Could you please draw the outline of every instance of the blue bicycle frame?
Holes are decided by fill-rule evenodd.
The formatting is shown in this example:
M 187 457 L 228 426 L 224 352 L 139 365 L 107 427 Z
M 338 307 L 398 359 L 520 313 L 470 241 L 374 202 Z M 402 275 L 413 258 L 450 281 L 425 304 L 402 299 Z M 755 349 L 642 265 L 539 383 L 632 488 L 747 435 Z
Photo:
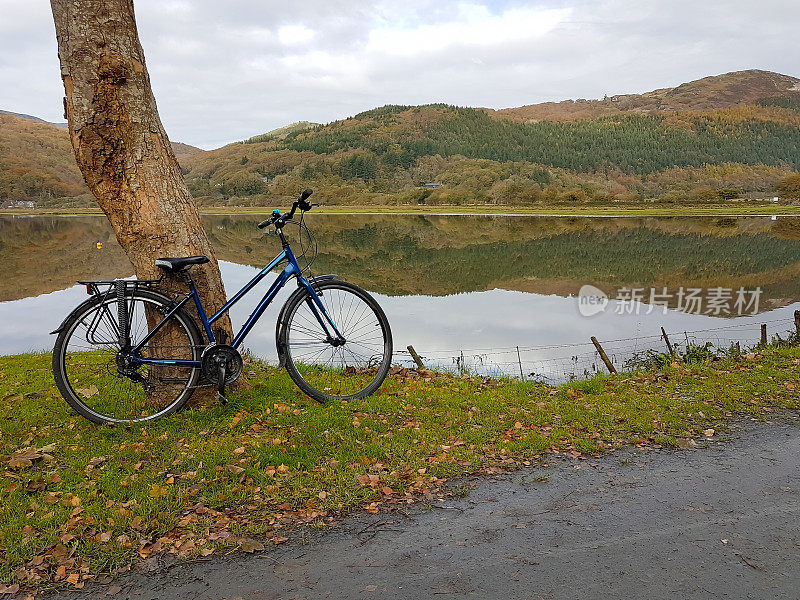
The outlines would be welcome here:
M 238 348 L 252 328 L 283 286 L 293 277 L 297 277 L 298 285 L 307 288 L 311 301 L 309 306 L 328 338 L 344 341 L 344 337 L 340 333 L 330 317 L 311 283 L 302 276 L 302 271 L 290 246 L 281 235 L 283 243 L 283 250 L 249 282 L 230 299 L 222 308 L 209 318 L 207 316 L 192 278 L 188 277 L 190 293 L 171 309 L 161 321 L 129 352 L 135 364 L 167 365 L 191 368 L 198 368 L 202 365 L 200 360 L 160 359 L 141 358 L 140 353 L 144 347 L 170 317 L 176 313 L 186 304 L 193 299 L 202 324 L 210 343 L 217 343 L 211 325 L 221 317 L 240 299 L 245 295 L 282 261 L 287 259 L 287 265 L 270 287 L 235 337 L 230 346 Z M 330 334 L 332 330 L 336 337 Z

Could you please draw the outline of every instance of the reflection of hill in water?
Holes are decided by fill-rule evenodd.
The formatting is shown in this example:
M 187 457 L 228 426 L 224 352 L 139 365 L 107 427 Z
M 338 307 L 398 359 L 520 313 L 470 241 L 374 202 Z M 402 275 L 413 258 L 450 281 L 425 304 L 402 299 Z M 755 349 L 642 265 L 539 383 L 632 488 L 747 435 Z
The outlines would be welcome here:
M 765 297 L 780 305 L 800 297 L 800 219 L 726 218 L 546 218 L 310 215 L 309 221 L 318 239 L 319 254 L 313 268 L 318 273 L 332 272 L 381 293 L 442 295 L 501 287 L 539 293 L 574 294 L 583 283 L 593 283 L 608 290 L 621 286 L 763 287 Z M 5 218 L 0 218 L 0 301 L 24 297 L 66 287 L 77 279 L 129 275 L 132 268 L 114 240 L 105 218 L 87 217 Z M 207 216 L 203 219 L 220 259 L 262 267 L 280 248 L 274 235 L 266 239 L 255 227 L 257 216 Z M 95 248 L 96 241 L 104 242 L 102 251 Z
M 0 216 L 0 301 L 12 300 L 41 294 L 68 287 L 78 279 L 87 279 L 128 275 L 132 274 L 132 266 L 118 245 L 106 217 L 16 217 Z M 101 250 L 96 249 L 97 241 L 104 245 Z

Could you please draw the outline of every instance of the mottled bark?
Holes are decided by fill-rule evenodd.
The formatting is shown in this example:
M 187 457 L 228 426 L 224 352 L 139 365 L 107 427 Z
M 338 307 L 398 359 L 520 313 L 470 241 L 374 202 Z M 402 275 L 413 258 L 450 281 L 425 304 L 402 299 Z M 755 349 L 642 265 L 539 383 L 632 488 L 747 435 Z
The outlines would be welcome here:
M 159 117 L 137 31 L 132 0 L 51 0 L 57 39 L 62 78 L 66 94 L 64 104 L 72 144 L 79 167 L 98 204 L 107 216 L 122 247 L 131 261 L 138 279 L 157 278 L 162 272 L 153 264 L 157 257 L 205 254 L 213 260 L 210 264 L 193 267 L 192 271 L 204 303 L 209 308 L 217 308 L 225 302 L 225 294 L 217 262 Z M 230 322 L 218 322 L 230 333 Z

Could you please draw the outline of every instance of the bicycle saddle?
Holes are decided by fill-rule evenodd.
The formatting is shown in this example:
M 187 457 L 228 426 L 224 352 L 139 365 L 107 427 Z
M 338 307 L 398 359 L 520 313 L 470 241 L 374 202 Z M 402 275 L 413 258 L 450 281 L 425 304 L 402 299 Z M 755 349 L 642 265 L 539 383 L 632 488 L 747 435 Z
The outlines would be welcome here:
M 155 265 L 158 267 L 171 272 L 180 272 L 192 265 L 208 263 L 210 259 L 204 255 L 195 256 L 172 258 L 159 258 L 155 260 Z

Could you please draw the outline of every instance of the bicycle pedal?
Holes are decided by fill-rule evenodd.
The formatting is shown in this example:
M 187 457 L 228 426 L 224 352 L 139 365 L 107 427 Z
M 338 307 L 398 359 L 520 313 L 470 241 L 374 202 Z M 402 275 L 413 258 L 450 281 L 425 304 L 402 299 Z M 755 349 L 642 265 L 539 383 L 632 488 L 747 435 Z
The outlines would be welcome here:
M 228 400 L 222 393 L 218 391 L 216 395 L 217 400 L 223 405 L 227 404 Z

